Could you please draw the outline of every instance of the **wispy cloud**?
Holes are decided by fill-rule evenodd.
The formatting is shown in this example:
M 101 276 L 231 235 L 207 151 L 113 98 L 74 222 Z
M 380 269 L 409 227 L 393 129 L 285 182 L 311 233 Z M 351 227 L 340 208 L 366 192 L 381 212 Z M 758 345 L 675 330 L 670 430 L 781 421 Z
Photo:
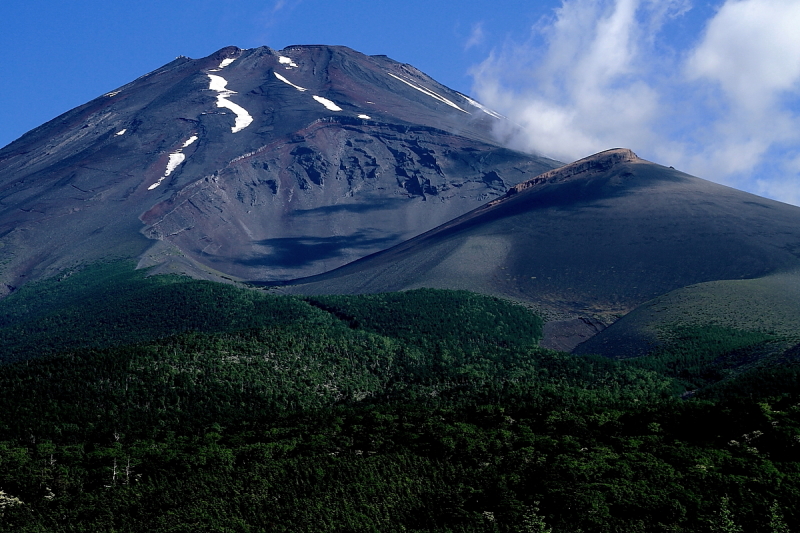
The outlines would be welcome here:
M 706 95 L 712 102 L 700 101 L 698 105 L 708 109 L 711 120 L 707 138 L 689 154 L 689 164 L 699 172 L 710 173 L 719 168 L 723 170 L 724 176 L 737 185 L 747 185 L 748 175 L 753 175 L 756 192 L 800 205 L 800 170 L 792 162 L 800 136 L 800 120 L 795 107 L 800 96 L 800 41 L 797 28 L 800 23 L 800 3 L 781 0 L 728 0 L 708 23 L 702 40 L 688 55 L 685 65 L 686 78 L 701 87 L 708 84 Z M 765 175 L 761 165 L 771 170 L 772 175 Z
M 473 25 L 469 36 L 466 41 L 464 45 L 464 49 L 467 50 L 480 45 L 484 43 L 485 39 L 485 35 L 482 22 L 478 22 Z
M 272 13 L 276 13 L 281 10 L 287 5 L 288 1 L 286 0 L 276 0 L 272 8 Z
M 259 22 L 260 30 L 258 34 L 258 45 L 270 42 L 275 26 L 286 21 L 286 19 L 290 16 L 292 11 L 301 4 L 304 0 L 274 0 L 264 7 L 256 17 Z
M 667 13 L 662 9 L 648 9 L 652 4 L 636 0 L 573 0 L 564 2 L 551 22 L 538 26 L 529 42 L 520 46 L 506 45 L 474 69 L 475 89 L 478 96 L 516 121 L 522 128 L 521 133 L 513 130 L 498 132 L 517 148 L 541 152 L 561 159 L 573 159 L 610 147 L 628 144 L 650 137 L 649 127 L 659 107 L 659 95 L 648 79 L 647 72 L 658 68 L 646 61 L 649 34 L 644 27 L 658 27 Z M 639 18 L 645 19 L 646 25 L 639 24 Z
M 788 151 L 800 141 L 800 121 L 795 111 L 800 97 L 800 40 L 796 39 L 800 4 L 783 0 L 727 0 L 706 23 L 702 37 L 685 49 L 670 41 L 664 28 L 686 14 L 691 6 L 686 0 L 565 0 L 552 17 L 535 26 L 527 43 L 499 48 L 473 70 L 477 97 L 510 117 L 519 127 L 506 127 L 496 133 L 513 147 L 569 161 L 610 147 L 627 146 L 644 156 L 715 181 L 724 182 L 793 203 L 800 203 L 800 153 Z

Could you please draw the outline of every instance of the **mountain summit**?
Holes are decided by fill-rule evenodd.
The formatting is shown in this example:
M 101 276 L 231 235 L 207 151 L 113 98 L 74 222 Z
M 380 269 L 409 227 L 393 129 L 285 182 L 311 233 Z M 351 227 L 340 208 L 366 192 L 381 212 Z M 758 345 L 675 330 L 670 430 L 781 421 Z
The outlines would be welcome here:
M 508 188 L 560 164 L 554 161 L 507 150 L 495 144 L 488 135 L 493 122 L 506 119 L 464 95 L 444 87 L 416 69 L 383 56 L 367 56 L 344 47 L 294 46 L 282 50 L 225 48 L 203 59 L 180 58 L 45 124 L 0 150 L 0 242 L 4 257 L 0 278 L 5 290 L 79 263 L 112 257 L 139 258 L 142 265 L 160 265 L 160 271 L 184 271 L 198 276 L 266 280 L 290 279 L 323 272 L 408 239 L 504 194 Z

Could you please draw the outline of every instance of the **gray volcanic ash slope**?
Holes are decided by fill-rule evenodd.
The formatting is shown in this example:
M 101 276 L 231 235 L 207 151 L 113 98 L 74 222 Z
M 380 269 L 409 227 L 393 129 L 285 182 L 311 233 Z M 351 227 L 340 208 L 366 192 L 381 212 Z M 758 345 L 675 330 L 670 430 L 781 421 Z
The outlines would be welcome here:
M 156 265 L 203 276 L 229 276 L 254 280 L 288 279 L 323 272 L 413 237 L 505 193 L 509 187 L 556 166 L 557 162 L 504 149 L 487 138 L 492 122 L 505 119 L 414 69 L 382 56 L 366 56 L 343 47 L 295 46 L 283 50 L 226 48 L 203 59 L 182 58 L 48 122 L 0 150 L 0 284 L 6 292 L 28 280 L 46 276 L 62 268 L 106 258 L 139 258 L 142 265 Z
M 800 269 L 800 208 L 776 202 L 713 183 L 638 158 L 629 150 L 607 151 L 546 173 L 513 188 L 502 197 L 412 240 L 328 273 L 300 281 L 284 290 L 299 293 L 392 291 L 420 287 L 468 289 L 529 302 L 571 319 L 561 323 L 566 331 L 550 331 L 551 346 L 567 349 L 648 300 L 686 286 L 709 281 L 749 279 Z

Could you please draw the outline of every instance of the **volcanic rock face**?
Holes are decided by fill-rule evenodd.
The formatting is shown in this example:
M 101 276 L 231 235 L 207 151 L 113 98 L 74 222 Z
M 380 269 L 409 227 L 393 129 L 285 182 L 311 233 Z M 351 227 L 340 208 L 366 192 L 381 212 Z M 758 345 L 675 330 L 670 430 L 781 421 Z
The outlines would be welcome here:
M 618 164 L 640 161 L 637 155 L 628 149 L 614 149 L 591 156 L 547 172 L 514 186 L 509 189 L 506 196 L 510 196 L 535 186 L 550 183 L 563 183 L 576 176 L 593 174 L 597 175 L 610 171 Z
M 146 224 L 145 236 L 169 241 L 194 258 L 217 269 L 247 279 L 285 279 L 325 271 L 406 240 L 506 191 L 506 180 L 512 184 L 536 172 L 542 166 L 528 157 L 430 128 L 319 120 L 289 139 L 281 139 L 234 160 L 213 176 L 191 183 L 146 212 L 141 218 Z
M 184 57 L 71 111 L 38 128 L 0 150 L 0 284 L 12 287 L 70 265 L 111 257 L 141 257 L 144 264 L 178 261 L 195 274 L 212 272 L 253 280 L 286 279 L 322 272 L 407 239 L 504 194 L 509 187 L 559 165 L 554 161 L 502 149 L 486 136 L 493 122 L 504 119 L 463 95 L 444 87 L 415 69 L 381 56 L 366 56 L 343 47 L 297 46 L 283 50 L 227 48 L 198 61 Z

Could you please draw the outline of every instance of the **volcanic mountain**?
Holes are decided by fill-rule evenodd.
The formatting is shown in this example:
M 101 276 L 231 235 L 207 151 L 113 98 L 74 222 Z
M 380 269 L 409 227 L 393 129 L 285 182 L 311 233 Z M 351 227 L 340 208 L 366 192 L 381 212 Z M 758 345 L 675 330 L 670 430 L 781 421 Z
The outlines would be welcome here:
M 180 58 L 49 122 L 0 150 L 0 292 L 7 293 L 28 280 L 46 277 L 76 265 L 117 258 L 135 259 L 153 272 L 183 272 L 197 277 L 238 279 L 280 288 L 287 293 L 364 293 L 426 287 L 466 289 L 526 302 L 548 315 L 544 345 L 567 350 L 592 337 L 579 350 L 604 353 L 629 344 L 634 355 L 653 343 L 658 325 L 716 309 L 708 320 L 753 329 L 752 302 L 778 301 L 770 295 L 799 295 L 758 314 L 773 328 L 799 332 L 800 300 L 800 208 L 760 198 L 640 159 L 628 149 L 611 150 L 568 164 L 503 148 L 489 136 L 493 126 L 507 119 L 407 65 L 382 56 L 367 56 L 344 47 L 294 46 L 282 50 L 225 48 L 203 59 Z
M 203 59 L 180 58 L 33 130 L 0 151 L 0 285 L 6 293 L 26 281 L 50 275 L 66 267 L 109 258 L 137 258 L 143 266 L 161 265 L 155 271 L 183 271 L 196 276 L 267 280 L 289 279 L 323 272 L 415 236 L 504 194 L 509 187 L 560 165 L 555 161 L 502 148 L 488 136 L 493 122 L 507 120 L 464 95 L 444 87 L 416 69 L 383 56 L 367 56 L 344 47 L 294 46 L 282 50 L 225 48 Z
M 407 242 L 322 275 L 296 281 L 282 290 L 295 293 L 368 293 L 426 287 L 473 290 L 534 304 L 554 318 L 546 327 L 545 345 L 567 350 L 653 298 L 687 287 L 720 280 L 772 279 L 771 292 L 797 294 L 800 265 L 800 208 L 716 184 L 639 158 L 629 149 L 613 149 L 581 160 L 514 186 L 502 197 Z M 730 287 L 723 284 L 713 293 L 717 298 L 717 318 L 731 315 Z M 612 328 L 595 337 L 590 352 L 604 352 L 602 339 L 626 323 Z M 754 307 L 741 303 L 733 305 L 742 316 Z M 686 310 L 673 302 L 669 307 L 674 318 Z M 788 328 L 800 332 L 800 321 L 794 320 Z M 703 317 L 698 303 L 690 311 Z M 767 299 L 761 306 L 774 306 L 775 299 Z M 622 337 L 642 335 L 626 330 Z M 611 341 L 606 348 L 613 349 L 619 344 Z M 759 319 L 751 316 L 750 326 Z

